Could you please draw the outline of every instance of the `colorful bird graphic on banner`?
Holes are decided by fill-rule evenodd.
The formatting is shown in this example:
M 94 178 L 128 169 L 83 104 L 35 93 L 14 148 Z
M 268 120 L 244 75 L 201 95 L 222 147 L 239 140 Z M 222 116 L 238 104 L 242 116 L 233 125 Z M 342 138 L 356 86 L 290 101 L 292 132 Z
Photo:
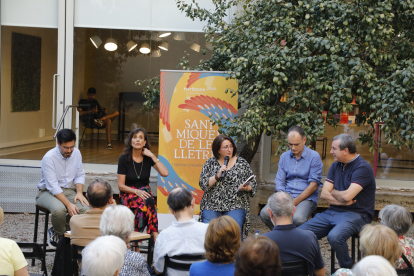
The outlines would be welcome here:
M 160 118 L 165 126 L 166 125 L 168 131 L 170 131 L 170 107 L 171 101 L 174 91 L 174 89 L 179 81 L 182 75 L 176 74 L 164 74 L 167 72 L 161 72 L 160 79 L 161 80 L 160 87 Z M 187 88 L 191 86 L 195 82 L 200 79 L 212 76 L 220 76 L 225 77 L 226 75 L 221 72 L 208 72 L 198 73 L 194 72 L 190 74 L 187 83 Z
M 157 184 L 159 191 L 165 195 L 166 197 L 174 188 L 181 187 L 188 189 L 193 195 L 196 204 L 200 204 L 203 195 L 203 191 L 198 189 L 193 188 L 192 186 L 188 184 L 179 177 L 167 159 L 160 155 L 159 154 L 159 159 L 166 167 L 168 169 L 169 175 L 166 177 L 159 176 L 158 179 L 158 184 Z

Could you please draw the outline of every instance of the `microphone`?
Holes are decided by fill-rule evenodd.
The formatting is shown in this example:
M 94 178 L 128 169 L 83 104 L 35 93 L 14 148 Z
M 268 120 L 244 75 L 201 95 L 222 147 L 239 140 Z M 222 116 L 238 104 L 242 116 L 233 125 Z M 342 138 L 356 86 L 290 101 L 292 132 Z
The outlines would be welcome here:
M 224 160 L 224 164 L 226 167 L 229 161 L 229 156 L 226 156 Z M 226 172 L 225 170 L 222 174 L 221 178 L 224 178 L 226 176 Z

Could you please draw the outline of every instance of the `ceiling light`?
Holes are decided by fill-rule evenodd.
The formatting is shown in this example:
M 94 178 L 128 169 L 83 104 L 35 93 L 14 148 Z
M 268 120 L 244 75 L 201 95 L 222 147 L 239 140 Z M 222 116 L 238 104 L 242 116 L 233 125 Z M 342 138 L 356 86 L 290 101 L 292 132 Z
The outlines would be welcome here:
M 142 54 L 148 54 L 152 51 L 151 50 L 148 43 L 143 43 L 139 50 Z
M 94 35 L 96 36 L 90 37 L 90 39 L 91 41 L 96 48 L 98 48 L 102 43 L 102 41 L 98 35 Z
M 173 39 L 176 40 L 180 40 L 178 41 L 185 40 L 185 33 L 181 32 L 178 32 L 174 34 Z
M 160 57 L 161 55 L 161 51 L 158 49 L 159 50 L 155 50 L 151 53 L 151 57 Z
M 168 42 L 165 42 L 165 41 L 161 43 L 158 47 L 163 50 L 168 51 L 168 45 L 169 47 Z
M 116 40 L 112 38 L 108 38 L 104 46 L 105 49 L 109 51 L 115 51 L 117 48 L 118 47 L 116 43 Z
M 200 45 L 196 43 L 192 43 L 190 46 L 191 49 L 197 52 L 200 52 Z
M 160 33 L 159 37 L 166 37 L 172 34 L 170 33 L 172 32 L 166 32 L 161 34 Z
M 126 45 L 127 49 L 129 52 L 136 48 L 137 47 L 137 43 L 135 43 L 135 42 L 131 40 L 132 41 L 129 41 Z

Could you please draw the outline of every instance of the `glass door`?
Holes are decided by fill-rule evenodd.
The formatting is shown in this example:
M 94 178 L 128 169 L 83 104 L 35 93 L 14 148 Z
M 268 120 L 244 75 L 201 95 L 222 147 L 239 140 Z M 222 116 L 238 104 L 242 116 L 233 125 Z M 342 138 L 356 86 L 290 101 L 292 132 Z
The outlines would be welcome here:
M 55 146 L 54 136 L 56 125 L 63 113 L 65 102 L 64 92 L 65 68 L 64 60 L 65 44 L 65 0 L 45 0 L 41 1 L 23 0 L 1 0 L 1 7 L 1 80 L 0 101 L 1 105 L 0 118 L 0 163 L 10 163 L 17 162 L 22 165 L 21 160 L 40 160 L 47 151 Z

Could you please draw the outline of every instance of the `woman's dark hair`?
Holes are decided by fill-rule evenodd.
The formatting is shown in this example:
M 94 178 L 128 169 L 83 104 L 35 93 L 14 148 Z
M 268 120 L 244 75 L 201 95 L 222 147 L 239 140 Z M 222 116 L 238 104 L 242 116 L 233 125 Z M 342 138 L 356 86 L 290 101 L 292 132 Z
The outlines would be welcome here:
M 226 140 L 230 141 L 233 146 L 233 158 L 237 153 L 237 149 L 236 145 L 231 137 L 228 136 L 223 134 L 219 134 L 214 140 L 212 144 L 212 150 L 213 154 L 216 159 L 219 159 L 220 155 L 219 156 L 219 151 L 221 147 L 222 142 L 225 140 Z
M 275 242 L 264 236 L 255 236 L 247 239 L 242 243 L 236 256 L 235 263 L 236 269 L 234 275 L 237 276 L 248 276 L 252 275 L 259 276 L 263 276 L 272 275 L 277 276 L 281 275 L 282 266 L 281 265 L 279 250 Z
M 224 263 L 233 262 L 241 243 L 241 237 L 240 228 L 236 221 L 229 216 L 225 215 L 217 218 L 210 221 L 205 237 L 204 247 L 206 251 L 205 255 L 206 255 L 207 260 L 213 263 Z
M 132 147 L 131 142 L 134 135 L 140 132 L 141 132 L 144 134 L 144 138 L 146 142 L 144 148 L 148 148 L 146 149 L 150 150 L 150 143 L 148 139 L 147 133 L 146 133 L 145 129 L 141 128 L 136 128 L 131 131 L 128 136 L 125 140 L 125 143 L 124 154 L 128 162 L 131 162 L 132 158 Z
M 63 129 L 59 131 L 56 136 L 59 144 L 61 145 L 63 143 L 69 142 L 76 141 L 76 136 L 75 132 L 71 129 Z

